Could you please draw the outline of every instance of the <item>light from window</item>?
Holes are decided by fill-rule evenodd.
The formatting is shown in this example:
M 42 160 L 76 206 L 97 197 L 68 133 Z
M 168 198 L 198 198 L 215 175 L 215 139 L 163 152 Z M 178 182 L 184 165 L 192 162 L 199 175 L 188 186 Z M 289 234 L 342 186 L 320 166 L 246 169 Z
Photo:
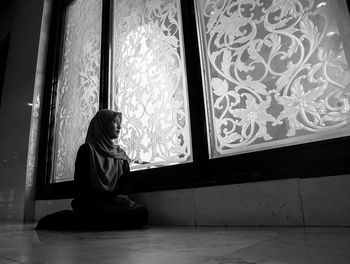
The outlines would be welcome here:
M 56 105 L 56 123 L 54 139 L 54 145 L 53 176 L 52 181 L 56 182 L 72 180 L 74 176 L 74 164 L 77 151 L 80 145 L 84 143 L 88 125 L 91 119 L 98 109 L 99 101 L 100 67 L 101 33 L 102 0 L 77 0 L 67 7 L 64 35 L 62 61 L 58 79 Z
M 190 126 L 183 40 L 181 17 L 180 1 L 174 0 L 153 0 L 149 1 L 137 0 L 126 0 L 122 1 L 116 0 L 114 4 L 113 27 L 113 55 L 111 104 L 113 109 L 123 113 L 122 133 L 119 143 L 126 151 L 129 156 L 135 163 L 130 167 L 134 170 L 148 167 L 174 164 L 191 161 L 191 151 Z
M 324 1 L 272 0 L 268 1 L 196 0 L 196 10 L 201 48 L 206 104 L 206 112 L 209 130 L 210 154 L 212 158 L 239 153 L 342 136 L 350 134 L 350 104 L 350 73 L 342 40 L 343 36 L 339 30 L 339 20 L 349 28 L 349 15 L 342 16 L 340 7 L 334 14 L 338 1 Z

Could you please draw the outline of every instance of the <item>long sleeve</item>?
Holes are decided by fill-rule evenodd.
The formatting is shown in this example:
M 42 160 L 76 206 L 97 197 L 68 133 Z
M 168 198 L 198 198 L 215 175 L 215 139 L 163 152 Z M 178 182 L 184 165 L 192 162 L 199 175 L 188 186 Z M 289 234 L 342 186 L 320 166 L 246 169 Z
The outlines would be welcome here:
M 117 175 L 114 176 L 116 182 L 114 188 L 111 192 L 106 190 L 102 192 L 101 189 L 97 188 L 94 185 L 98 184 L 98 176 L 95 171 L 91 171 L 91 162 L 90 155 L 92 155 L 89 145 L 85 143 L 79 148 L 76 159 L 75 166 L 74 182 L 75 188 L 75 198 L 79 200 L 90 201 L 92 200 L 113 198 L 115 195 L 122 194 L 129 194 L 131 185 L 130 172 L 128 161 L 119 159 L 114 161 L 116 166 L 120 166 L 120 169 L 116 170 Z
M 119 194 L 123 194 L 127 195 L 130 193 L 131 189 L 131 185 L 132 185 L 131 181 L 131 177 L 129 165 L 128 161 L 124 160 L 123 159 L 122 168 L 122 174 L 118 181 L 115 191 L 115 195 Z

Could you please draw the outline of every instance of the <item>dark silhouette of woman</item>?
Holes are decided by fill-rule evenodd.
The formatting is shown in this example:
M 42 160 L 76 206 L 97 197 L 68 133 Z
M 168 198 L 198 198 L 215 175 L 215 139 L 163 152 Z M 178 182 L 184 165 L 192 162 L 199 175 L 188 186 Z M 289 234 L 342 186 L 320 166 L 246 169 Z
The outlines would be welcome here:
M 70 229 L 112 229 L 135 228 L 141 227 L 146 224 L 148 216 L 147 209 L 131 200 L 128 195 L 131 189 L 131 178 L 129 166 L 130 160 L 124 150 L 118 145 L 114 144 L 113 140 L 118 138 L 121 130 L 122 114 L 111 110 L 104 109 L 97 112 L 90 122 L 88 129 L 85 143 L 80 146 L 76 157 L 74 179 L 75 191 L 74 198 L 71 204 L 74 211 L 57 213 L 62 219 L 55 221 L 61 228 L 59 229 L 65 229 L 65 224 Z M 45 229 L 45 220 L 40 220 L 36 229 Z M 64 214 L 67 214 L 70 220 L 64 219 Z

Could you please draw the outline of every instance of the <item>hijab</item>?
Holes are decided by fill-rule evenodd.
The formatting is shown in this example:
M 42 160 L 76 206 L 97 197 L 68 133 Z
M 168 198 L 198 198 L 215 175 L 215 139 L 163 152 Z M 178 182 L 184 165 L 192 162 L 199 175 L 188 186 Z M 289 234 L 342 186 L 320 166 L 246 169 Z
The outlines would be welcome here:
M 129 162 L 130 160 L 125 152 L 119 145 L 115 145 L 109 135 L 109 131 L 114 122 L 117 117 L 122 118 L 122 114 L 119 112 L 115 112 L 111 110 L 104 109 L 97 112 L 90 122 L 85 143 L 89 145 L 91 151 L 90 160 L 90 180 L 93 188 L 102 194 L 106 192 L 106 191 L 110 193 L 115 191 L 118 179 L 123 175 L 123 162 Z

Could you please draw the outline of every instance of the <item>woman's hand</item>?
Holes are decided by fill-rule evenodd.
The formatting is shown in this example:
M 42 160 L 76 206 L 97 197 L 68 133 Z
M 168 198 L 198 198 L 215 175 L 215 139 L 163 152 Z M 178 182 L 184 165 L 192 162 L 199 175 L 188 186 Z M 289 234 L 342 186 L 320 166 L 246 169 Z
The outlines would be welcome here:
M 149 162 L 142 161 L 134 159 L 130 159 L 130 163 L 141 164 L 148 164 Z
M 128 208 L 134 208 L 139 206 L 138 204 L 133 201 L 126 195 L 117 195 L 114 199 L 114 203 L 123 207 Z

